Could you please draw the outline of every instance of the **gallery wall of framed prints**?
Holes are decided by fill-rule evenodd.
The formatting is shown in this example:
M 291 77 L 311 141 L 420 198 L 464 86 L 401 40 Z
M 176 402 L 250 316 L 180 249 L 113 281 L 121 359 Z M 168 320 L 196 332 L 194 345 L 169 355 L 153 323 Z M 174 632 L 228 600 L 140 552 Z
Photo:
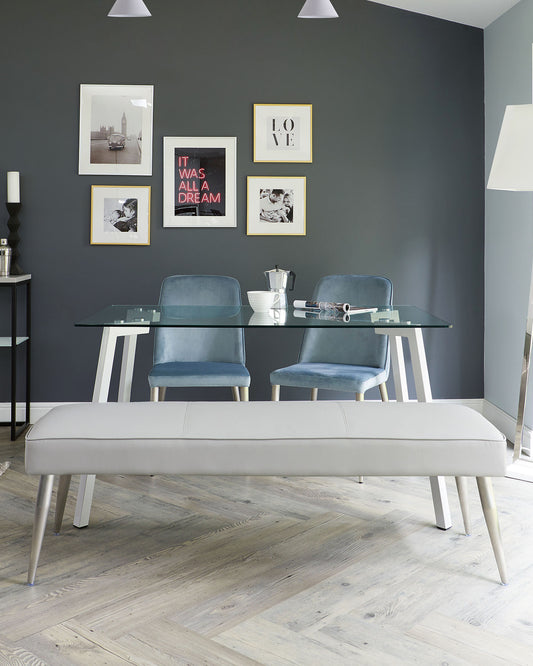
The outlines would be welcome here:
M 128 176 L 152 176 L 154 85 L 138 85 L 80 84 L 80 112 L 78 174 L 83 175 Z M 237 137 L 170 137 L 163 137 L 163 228 L 237 227 Z M 247 177 L 247 236 L 304 236 L 306 232 L 306 176 L 260 176 L 252 175 Z M 116 186 L 107 184 L 91 186 L 91 215 L 90 244 L 95 245 L 150 245 L 150 208 L 151 186 Z M 253 162 L 258 163 L 311 163 L 313 159 L 312 105 L 256 103 L 253 107 Z

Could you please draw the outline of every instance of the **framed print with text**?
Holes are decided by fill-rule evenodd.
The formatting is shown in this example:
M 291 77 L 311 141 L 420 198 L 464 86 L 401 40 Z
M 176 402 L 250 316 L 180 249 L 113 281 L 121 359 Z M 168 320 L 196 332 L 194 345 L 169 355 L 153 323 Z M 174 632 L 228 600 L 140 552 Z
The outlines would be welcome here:
M 236 137 L 164 137 L 163 227 L 236 227 Z
M 150 245 L 150 194 L 151 188 L 147 186 L 134 186 L 130 187 L 118 186 L 91 186 L 91 244 L 98 245 Z
M 247 206 L 247 235 L 306 235 L 306 177 L 264 177 L 248 176 Z
M 308 163 L 312 162 L 312 104 L 254 104 L 254 162 L 287 162 Z
M 79 170 L 79 174 L 112 175 L 152 175 L 153 96 L 153 85 L 89 85 L 81 84 L 80 89 Z

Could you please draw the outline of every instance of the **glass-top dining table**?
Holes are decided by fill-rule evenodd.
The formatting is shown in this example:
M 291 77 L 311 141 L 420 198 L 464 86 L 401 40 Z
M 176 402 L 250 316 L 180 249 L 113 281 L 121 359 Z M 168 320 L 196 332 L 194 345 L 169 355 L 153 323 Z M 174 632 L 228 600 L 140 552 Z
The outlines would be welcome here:
M 412 370 L 417 400 L 425 402 L 433 400 L 422 333 L 424 329 L 451 329 L 451 324 L 415 306 L 405 305 L 381 306 L 370 312 L 349 314 L 326 310 L 318 312 L 299 310 L 290 307 L 285 310 L 271 310 L 266 313 L 255 313 L 250 306 L 207 306 L 111 305 L 77 322 L 75 326 L 103 328 L 92 401 L 108 402 L 110 384 L 117 339 L 124 337 L 118 393 L 118 401 L 130 401 L 137 337 L 159 327 L 192 328 L 302 328 L 353 329 L 372 328 L 376 334 L 389 335 L 391 367 L 397 401 L 409 401 L 409 394 L 402 339 L 406 338 L 410 353 Z M 431 477 L 431 484 L 437 527 L 447 530 L 452 524 L 448 504 L 445 481 L 442 477 Z M 74 526 L 81 527 L 87 526 L 94 485 L 94 476 L 81 477 L 74 521 Z

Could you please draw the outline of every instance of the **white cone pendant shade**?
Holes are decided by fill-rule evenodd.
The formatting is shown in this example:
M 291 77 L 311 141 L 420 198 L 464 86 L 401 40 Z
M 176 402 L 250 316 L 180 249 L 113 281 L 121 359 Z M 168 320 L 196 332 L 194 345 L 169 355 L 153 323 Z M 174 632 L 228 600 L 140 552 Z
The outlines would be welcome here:
M 297 18 L 338 18 L 338 15 L 330 0 L 306 0 Z
M 152 15 L 142 0 L 117 0 L 109 12 L 107 17 L 148 17 Z

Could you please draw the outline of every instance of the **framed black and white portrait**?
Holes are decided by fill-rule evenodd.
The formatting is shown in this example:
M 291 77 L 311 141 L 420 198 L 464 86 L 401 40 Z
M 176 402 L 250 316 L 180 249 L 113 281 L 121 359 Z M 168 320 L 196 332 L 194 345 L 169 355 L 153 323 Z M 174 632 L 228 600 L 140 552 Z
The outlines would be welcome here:
M 247 235 L 306 235 L 306 177 L 264 177 L 248 176 L 247 209 Z
M 91 186 L 91 235 L 90 242 L 94 245 L 150 245 L 150 186 L 117 187 L 113 186 Z

